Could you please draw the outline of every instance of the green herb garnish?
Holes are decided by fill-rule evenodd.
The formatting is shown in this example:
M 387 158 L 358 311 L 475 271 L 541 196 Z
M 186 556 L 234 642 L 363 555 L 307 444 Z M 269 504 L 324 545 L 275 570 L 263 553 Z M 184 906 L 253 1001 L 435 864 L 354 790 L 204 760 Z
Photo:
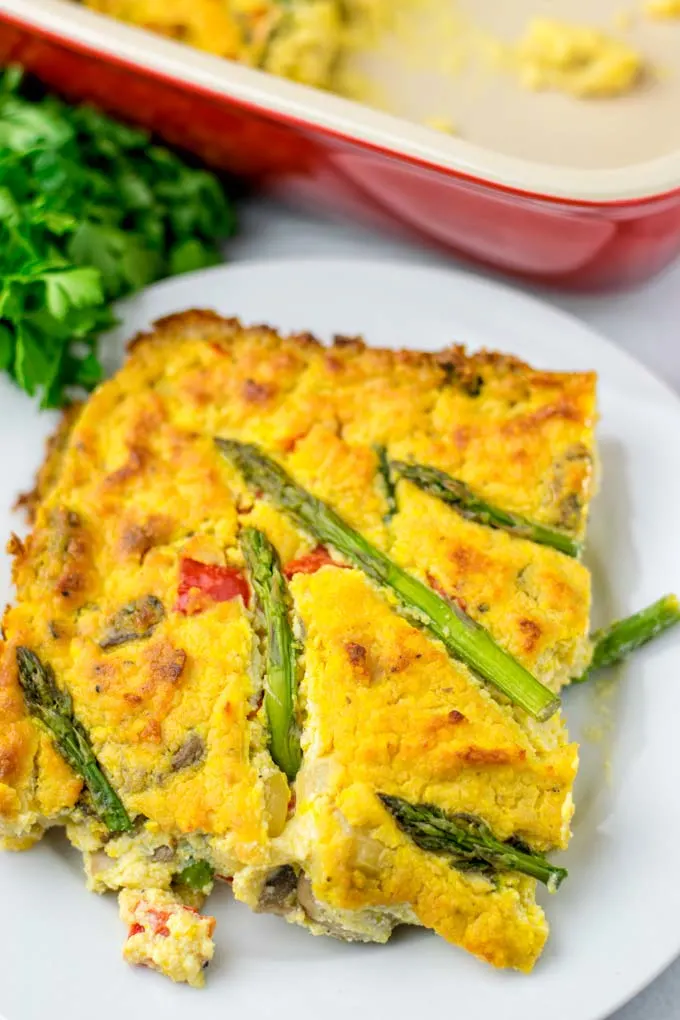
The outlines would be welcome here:
M 97 336 L 115 323 L 111 302 L 165 276 L 200 268 L 219 261 L 218 241 L 234 232 L 233 211 L 216 176 L 191 167 L 166 148 L 153 144 L 148 134 L 119 123 L 92 108 L 71 106 L 51 95 L 33 95 L 16 67 L 0 73 L 0 365 L 27 394 L 38 395 L 43 408 L 64 405 L 71 387 L 92 389 L 103 373 L 97 354 Z

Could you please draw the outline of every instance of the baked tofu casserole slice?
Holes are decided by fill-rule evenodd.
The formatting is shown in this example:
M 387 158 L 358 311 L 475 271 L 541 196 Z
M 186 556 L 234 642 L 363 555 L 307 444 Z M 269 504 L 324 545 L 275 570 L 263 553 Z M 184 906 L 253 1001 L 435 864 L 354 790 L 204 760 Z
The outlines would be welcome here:
M 534 897 L 538 880 L 555 889 L 566 873 L 544 857 L 568 844 L 578 752 L 560 718 L 558 690 L 589 665 L 590 574 L 578 559 L 593 487 L 595 376 L 537 371 L 511 357 L 452 348 L 437 354 L 370 349 L 357 339 L 340 338 L 328 349 L 307 334 L 289 337 L 199 311 L 170 317 L 132 343 L 126 366 L 67 418 L 51 445 L 32 500 L 33 533 L 11 542 L 17 598 L 5 614 L 0 677 L 0 830 L 6 849 L 27 849 L 51 826 L 62 826 L 84 857 L 89 889 L 119 892 L 122 919 L 130 926 L 124 956 L 197 985 L 212 954 L 213 919 L 199 912 L 215 880 L 230 880 L 236 897 L 251 906 L 340 939 L 384 942 L 397 924 L 423 925 L 495 966 L 531 970 L 548 936 L 546 920 Z

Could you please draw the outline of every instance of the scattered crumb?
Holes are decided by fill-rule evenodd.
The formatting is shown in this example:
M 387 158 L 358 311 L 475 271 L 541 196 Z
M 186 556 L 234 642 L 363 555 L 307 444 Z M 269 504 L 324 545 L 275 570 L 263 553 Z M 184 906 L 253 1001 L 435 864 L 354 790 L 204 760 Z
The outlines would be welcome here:
M 599 745 L 602 750 L 602 764 L 606 785 L 611 785 L 613 774 L 612 756 L 617 723 L 616 716 L 616 701 L 620 688 L 621 679 L 619 674 L 620 668 L 609 675 L 612 671 L 608 671 L 596 678 L 592 685 L 593 700 L 592 705 L 593 721 L 585 727 L 583 737 L 591 744 Z
M 131 964 L 145 966 L 163 973 L 176 982 L 185 982 L 194 987 L 203 987 L 205 969 L 213 957 L 214 947 L 212 936 L 215 926 L 215 918 L 202 915 L 196 910 L 185 905 L 171 893 L 158 889 L 137 890 L 124 888 L 119 897 L 120 917 L 128 926 L 128 934 L 123 951 L 123 958 Z
M 611 758 L 607 757 L 604 762 L 604 771 L 605 783 L 608 788 L 611 788 L 613 783 L 613 764 Z
M 457 134 L 456 129 L 452 121 L 446 117 L 433 115 L 425 118 L 423 122 L 424 125 L 436 131 L 452 135 Z
M 336 71 L 333 83 L 333 91 L 345 98 L 361 102 L 375 109 L 389 111 L 390 107 L 389 98 L 384 87 L 368 75 L 342 64 Z
M 644 6 L 644 12 L 652 18 L 667 18 L 680 17 L 680 0 L 647 0 Z
M 477 28 L 471 19 L 459 9 L 455 2 L 444 3 L 440 0 L 401 0 L 391 5 L 392 16 L 386 33 L 399 51 L 399 59 L 409 71 L 432 71 L 447 76 L 456 76 L 464 70 L 475 56 Z M 355 34 L 353 52 L 366 51 L 371 48 Z
M 644 64 L 642 57 L 630 46 L 595 29 L 537 17 L 531 21 L 515 52 L 515 63 L 523 86 L 533 90 L 554 89 L 580 98 L 617 96 L 629 92 L 635 85 L 641 74 Z
M 614 27 L 618 30 L 623 32 L 627 31 L 632 27 L 634 20 L 634 16 L 633 12 L 625 10 L 621 10 L 614 15 L 613 21 Z

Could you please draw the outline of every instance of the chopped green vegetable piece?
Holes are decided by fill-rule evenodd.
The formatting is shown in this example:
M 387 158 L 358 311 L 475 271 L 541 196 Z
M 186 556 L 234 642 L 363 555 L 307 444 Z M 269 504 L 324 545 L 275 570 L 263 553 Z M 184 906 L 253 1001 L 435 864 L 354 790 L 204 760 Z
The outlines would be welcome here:
M 453 508 L 464 517 L 484 525 L 503 530 L 536 543 L 552 547 L 572 557 L 580 557 L 582 550 L 581 543 L 563 531 L 532 521 L 518 514 L 495 507 L 476 494 L 463 482 L 434 467 L 394 460 L 391 465 L 401 476 Z
M 435 806 L 426 804 L 414 805 L 398 797 L 379 794 L 380 799 L 400 828 L 420 849 L 448 856 L 453 866 L 461 870 L 489 872 L 518 872 L 532 877 L 545 884 L 551 892 L 556 891 L 568 873 L 566 869 L 552 865 L 545 857 L 513 842 L 503 842 L 495 838 L 487 825 L 479 818 L 466 814 L 448 815 Z
M 680 607 L 676 595 L 666 595 L 650 606 L 628 617 L 594 633 L 591 639 L 594 645 L 593 656 L 588 670 L 580 677 L 571 682 L 581 683 L 589 679 L 593 671 L 615 664 L 680 621 Z
M 302 762 L 299 729 L 296 716 L 297 704 L 297 656 L 289 612 L 289 598 L 287 586 L 276 550 L 263 532 L 253 528 L 244 528 L 241 533 L 241 543 L 256 601 L 256 610 L 261 616 L 264 624 L 265 682 L 264 704 L 270 726 L 270 750 L 273 760 L 292 782 Z
M 387 509 L 383 519 L 388 523 L 398 511 L 398 506 L 396 496 L 396 487 L 386 449 L 384 445 L 377 445 L 373 448 L 377 459 L 377 475 L 385 502 Z
M 451 655 L 463 661 L 480 676 L 533 716 L 541 720 L 549 718 L 559 706 L 559 698 L 535 678 L 516 660 L 499 646 L 488 633 L 456 605 L 445 600 L 425 584 L 404 570 L 349 525 L 329 506 L 295 483 L 281 467 L 254 445 L 218 438 L 214 441 L 221 453 L 240 470 L 250 487 L 267 495 L 280 508 L 291 515 L 301 527 L 324 544 L 334 548 L 379 585 L 390 590 L 397 598 L 405 615 L 416 625 L 427 629 L 442 642 Z
M 58 686 L 51 667 L 43 664 L 35 653 L 24 647 L 18 647 L 16 653 L 20 683 L 28 710 L 50 734 L 59 752 L 72 769 L 83 778 L 91 796 L 96 813 L 113 833 L 129 831 L 133 826 L 123 804 L 104 774 L 95 756 L 88 734 L 74 714 L 71 695 Z
M 150 145 L 147 133 L 119 123 L 89 107 L 74 107 L 49 94 L 36 98 L 23 89 L 21 71 L 10 67 L 0 74 L 0 368 L 30 395 L 39 395 L 43 408 L 63 405 L 73 387 L 91 389 L 102 377 L 96 348 L 98 336 L 115 322 L 109 303 L 164 276 L 210 265 L 219 259 L 219 242 L 234 231 L 233 211 L 216 176 L 193 168 L 169 150 Z
M 202 891 L 212 884 L 215 872 L 213 867 L 204 859 L 197 859 L 192 861 L 174 876 L 176 883 L 186 886 L 192 890 L 198 892 Z
M 110 617 L 106 622 L 105 628 L 98 642 L 100 648 L 106 650 L 117 647 L 130 642 L 149 638 L 165 616 L 165 609 L 160 599 L 153 595 L 145 595 L 128 603 Z

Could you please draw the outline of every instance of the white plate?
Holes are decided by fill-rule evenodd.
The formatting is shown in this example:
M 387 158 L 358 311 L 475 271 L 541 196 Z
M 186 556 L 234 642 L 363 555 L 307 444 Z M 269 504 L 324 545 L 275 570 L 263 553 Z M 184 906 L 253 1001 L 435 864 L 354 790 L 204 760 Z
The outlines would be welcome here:
M 48 1014 L 62 1020 L 116 1020 L 154 1015 L 167 1020 L 230 1018 L 304 1020 L 376 1017 L 410 1020 L 427 1012 L 476 1020 L 600 1020 L 640 990 L 680 951 L 680 885 L 674 876 L 680 835 L 677 789 L 680 776 L 680 681 L 680 635 L 674 633 L 639 654 L 606 693 L 589 685 L 564 696 L 573 735 L 584 741 L 573 842 L 565 860 L 571 876 L 556 896 L 543 898 L 553 929 L 547 950 L 532 976 L 496 972 L 426 932 L 400 932 L 388 946 L 349 946 L 313 937 L 274 918 L 253 916 L 223 890 L 214 896 L 218 949 L 204 993 L 177 986 L 147 971 L 129 969 L 118 959 L 124 935 L 113 899 L 86 894 L 77 856 L 55 835 L 27 854 L 0 855 L 0 1009 L 9 1020 L 32 1020 Z M 130 335 L 161 315 L 191 307 L 206 307 L 287 329 L 310 329 L 322 337 L 363 332 L 373 344 L 435 350 L 453 341 L 511 351 L 541 366 L 556 369 L 596 369 L 601 375 L 600 393 L 603 490 L 594 507 L 587 559 L 594 571 L 598 621 L 636 609 L 680 585 L 678 510 L 680 506 L 680 402 L 642 367 L 577 321 L 506 288 L 457 273 L 381 263 L 288 261 L 224 267 L 158 285 L 125 305 L 125 335 Z M 0 533 L 20 526 L 8 510 L 17 492 L 28 486 L 51 424 L 25 397 L 0 380 Z M 8 564 L 1 560 L 0 597 L 9 595 Z M 600 740 L 585 739 L 591 725 L 600 728 Z

